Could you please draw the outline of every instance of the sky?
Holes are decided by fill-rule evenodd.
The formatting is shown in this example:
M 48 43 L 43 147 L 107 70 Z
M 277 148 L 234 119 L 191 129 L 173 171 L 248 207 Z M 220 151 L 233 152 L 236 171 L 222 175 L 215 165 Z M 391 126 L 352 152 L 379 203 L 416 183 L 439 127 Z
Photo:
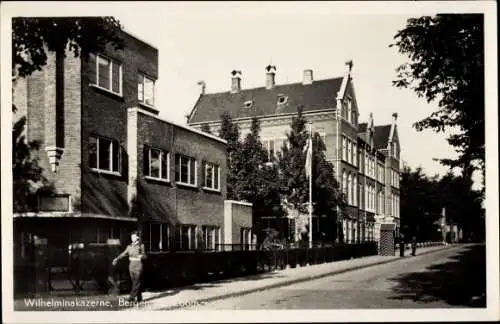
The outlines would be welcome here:
M 418 132 L 412 127 L 413 123 L 424 118 L 437 109 L 436 105 L 416 96 L 412 91 L 393 87 L 391 82 L 396 78 L 396 66 L 406 61 L 406 57 L 398 53 L 396 48 L 389 48 L 395 34 L 405 26 L 408 14 L 374 14 L 338 13 L 333 6 L 304 7 L 276 6 L 268 7 L 256 6 L 235 6 L 227 3 L 219 6 L 166 5 L 163 10 L 149 10 L 145 6 L 140 15 L 149 17 L 142 20 L 135 10 L 121 11 L 117 17 L 127 30 L 158 48 L 159 52 L 159 79 L 157 83 L 157 101 L 161 116 L 184 123 L 200 93 L 200 86 L 196 83 L 201 80 L 206 82 L 208 93 L 230 90 L 230 73 L 233 69 L 242 70 L 242 88 L 263 86 L 265 74 L 264 67 L 271 63 L 277 66 L 276 83 L 301 82 L 303 69 L 312 69 L 315 80 L 343 76 L 346 60 L 353 60 L 353 78 L 360 115 L 360 122 L 368 121 L 369 112 L 373 112 L 376 125 L 391 123 L 393 111 L 398 113 L 398 130 L 402 147 L 402 160 L 412 167 L 421 166 L 430 175 L 446 172 L 446 168 L 433 161 L 433 157 L 455 157 L 453 149 L 448 145 L 443 134 L 436 134 L 431 131 Z
M 407 61 L 407 57 L 398 53 L 396 47 L 389 48 L 395 34 L 405 26 L 407 18 L 446 12 L 477 12 L 481 2 L 311 2 L 130 2 L 60 2 L 50 5 L 40 2 L 16 2 L 19 15 L 75 16 L 80 15 L 102 16 L 109 15 L 117 17 L 127 31 L 156 47 L 159 52 L 159 78 L 156 84 L 156 104 L 162 116 L 180 123 L 186 124 L 186 115 L 190 112 L 200 93 L 198 81 L 205 80 L 207 92 L 229 91 L 230 85 L 230 72 L 235 69 L 242 71 L 242 88 L 263 87 L 265 78 L 264 67 L 271 63 L 277 67 L 276 80 L 278 84 L 301 82 L 304 69 L 312 69 L 315 80 L 343 76 L 347 59 L 353 61 L 353 79 L 361 122 L 366 122 L 371 111 L 376 125 L 390 124 L 394 112 L 398 112 L 398 129 L 402 150 L 402 161 L 413 168 L 421 166 L 428 175 L 443 174 L 448 170 L 432 158 L 454 158 L 456 154 L 446 141 L 446 134 L 437 134 L 430 130 L 418 132 L 411 125 L 428 116 L 437 109 L 436 103 L 428 103 L 409 89 L 399 89 L 392 86 L 398 65 Z

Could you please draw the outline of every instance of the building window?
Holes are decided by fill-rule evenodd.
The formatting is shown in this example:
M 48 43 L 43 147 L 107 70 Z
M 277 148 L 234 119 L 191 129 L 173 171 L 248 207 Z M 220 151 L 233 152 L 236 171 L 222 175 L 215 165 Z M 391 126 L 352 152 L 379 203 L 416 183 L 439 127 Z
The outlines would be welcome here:
M 347 184 L 347 174 L 344 170 L 343 172 L 343 179 L 342 183 L 343 187 L 343 192 L 345 196 L 346 194 L 346 199 L 347 197 L 347 189 L 348 191 Z
M 210 189 L 216 190 L 220 190 L 220 167 L 212 163 L 206 162 L 204 164 L 204 187 Z
M 352 151 L 353 155 L 353 164 L 356 166 L 358 166 L 357 157 L 358 159 L 357 152 L 357 144 L 355 143 L 353 143 L 353 147 Z
M 151 148 L 147 147 L 145 151 L 144 163 L 146 167 L 145 170 L 145 175 L 152 178 L 161 179 L 169 181 L 170 179 L 169 173 L 170 167 L 170 157 L 169 153 L 163 150 L 156 148 Z
M 347 100 L 346 98 L 347 112 L 347 120 L 350 122 L 352 122 L 351 118 L 352 116 L 352 109 L 351 100 L 349 97 Z
M 197 248 L 196 225 L 177 225 L 176 228 L 175 242 L 175 246 L 176 250 L 193 250 Z
M 351 205 L 352 205 L 352 176 L 349 172 L 348 179 L 347 192 L 347 196 L 348 204 Z
M 150 223 L 145 225 L 144 239 L 144 243 L 147 251 L 153 252 L 160 251 L 168 251 L 170 248 L 170 228 L 169 224 L 155 223 Z
M 350 163 L 352 163 L 352 145 L 350 140 L 348 138 L 347 141 L 347 161 Z
M 267 161 L 265 162 L 269 162 L 273 160 L 275 156 L 275 141 L 272 139 L 268 139 L 270 140 L 263 140 L 263 147 L 265 151 L 266 149 L 267 155 Z
M 121 156 L 121 151 L 119 143 L 115 140 L 97 136 L 90 136 L 89 141 L 89 160 L 90 168 L 103 171 L 116 172 L 120 172 Z
M 345 161 L 347 161 L 347 140 L 343 135 L 342 140 L 342 159 Z
M 356 206 L 357 206 L 358 202 L 357 203 L 358 198 L 357 200 L 358 191 L 357 176 L 356 173 L 353 178 L 353 205 Z
M 282 152 L 284 146 L 288 146 L 288 138 L 284 137 L 286 138 L 279 139 L 277 140 L 276 145 L 276 152 Z M 263 147 L 266 148 L 266 146 Z M 264 146 L 264 143 L 263 144 Z
M 214 226 L 202 226 L 203 245 L 203 249 L 205 250 L 212 251 L 220 250 L 220 227 Z
M 110 59 L 98 54 L 90 54 L 90 72 L 91 81 L 99 87 L 120 95 L 122 94 L 122 66 L 117 61 Z
M 142 74 L 138 74 L 138 100 L 139 102 L 150 106 L 154 106 L 155 86 L 155 81 L 152 79 Z
M 241 239 L 240 241 L 242 246 L 242 250 L 251 250 L 252 248 L 252 233 L 251 228 L 241 228 Z
M 197 185 L 197 161 L 193 158 L 186 156 L 178 154 L 176 157 L 176 162 L 175 173 L 176 177 L 175 179 L 177 183 L 195 186 Z

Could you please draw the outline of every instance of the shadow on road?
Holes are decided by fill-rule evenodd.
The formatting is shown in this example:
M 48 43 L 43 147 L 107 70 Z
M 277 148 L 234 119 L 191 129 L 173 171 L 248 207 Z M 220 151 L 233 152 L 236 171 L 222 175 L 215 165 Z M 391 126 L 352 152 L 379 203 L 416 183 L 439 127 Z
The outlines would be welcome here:
M 407 273 L 388 279 L 398 283 L 392 290 L 393 294 L 389 299 L 406 300 L 410 300 L 420 303 L 428 303 L 436 301 L 444 301 L 450 305 L 466 307 L 486 307 L 486 258 L 485 245 L 468 246 L 458 254 L 446 259 L 443 263 L 433 265 L 420 272 Z

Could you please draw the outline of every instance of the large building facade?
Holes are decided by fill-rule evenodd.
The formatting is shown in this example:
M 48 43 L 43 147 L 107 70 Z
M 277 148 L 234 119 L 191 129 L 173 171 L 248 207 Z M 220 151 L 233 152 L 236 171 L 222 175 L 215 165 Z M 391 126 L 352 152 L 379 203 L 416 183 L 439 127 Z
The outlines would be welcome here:
M 37 154 L 45 177 L 53 184 L 54 193 L 38 197 L 38 204 L 33 210 L 14 213 L 14 221 L 16 255 L 22 258 L 33 237 L 46 238 L 50 246 L 65 248 L 72 242 L 104 243 L 110 238 L 118 238 L 127 243 L 129 231 L 138 227 L 142 229 L 144 241 L 149 251 L 186 250 L 201 248 L 211 249 L 222 243 L 226 192 L 226 142 L 219 138 L 159 117 L 159 111 L 155 101 L 155 83 L 158 78 L 158 49 L 124 32 L 124 50 L 115 50 L 111 46 L 101 53 L 92 53 L 88 59 L 76 58 L 70 53 L 66 56 L 49 53 L 46 67 L 27 78 L 20 78 L 14 81 L 13 101 L 17 108 L 16 117 L 27 116 L 26 137 L 28 141 L 38 141 L 42 144 Z
M 358 119 L 359 111 L 351 75 L 352 62 L 347 62 L 344 75 L 336 78 L 321 80 L 314 80 L 312 70 L 305 70 L 302 83 L 276 85 L 275 80 L 276 69 L 273 65 L 266 67 L 265 86 L 251 89 L 241 89 L 241 71 L 232 71 L 231 88 L 226 92 L 206 94 L 203 89 L 198 100 L 187 118 L 190 126 L 200 129 L 206 123 L 215 134 L 220 129 L 222 113 L 228 112 L 240 128 L 242 137 L 250 131 L 251 118 L 256 117 L 261 121 L 261 137 L 269 155 L 275 155 L 286 141 L 292 120 L 297 114 L 297 107 L 302 107 L 304 117 L 312 124 L 312 130 L 320 135 L 325 143 L 327 160 L 333 165 L 336 177 L 347 200 L 347 206 L 344 212 L 339 214 L 337 227 L 342 229 L 337 236 L 343 235 L 344 240 L 351 242 L 378 240 L 380 232 L 380 225 L 384 223 L 395 224 L 396 231 L 399 227 L 399 162 L 401 150 L 397 130 L 397 114 L 393 114 L 392 124 L 375 126 L 372 113 L 367 123 L 360 123 Z

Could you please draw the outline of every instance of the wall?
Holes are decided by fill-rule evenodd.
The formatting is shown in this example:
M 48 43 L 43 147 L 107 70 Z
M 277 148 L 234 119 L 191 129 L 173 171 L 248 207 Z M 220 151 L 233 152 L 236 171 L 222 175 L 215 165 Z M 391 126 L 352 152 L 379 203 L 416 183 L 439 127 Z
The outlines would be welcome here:
M 81 60 L 69 54 L 57 64 L 56 55 L 49 52 L 47 56 L 47 63 L 43 70 L 35 72 L 24 81 L 19 81 L 14 87 L 20 87 L 19 97 L 16 94 L 15 102 L 20 104 L 21 109 L 19 113 L 26 112 L 27 116 L 27 137 L 29 141 L 38 141 L 41 145 L 40 150 L 33 153 L 40 158 L 39 162 L 44 171 L 44 176 L 53 183 L 57 193 L 71 195 L 72 209 L 79 210 L 80 203 L 80 185 L 81 173 L 80 169 L 81 153 L 81 139 L 80 135 L 81 129 Z M 64 149 L 56 174 L 52 171 L 45 148 L 56 145 Z M 21 98 L 24 86 L 26 86 L 26 102 Z M 61 78 L 59 83 L 56 79 L 56 72 Z M 21 106 L 26 103 L 26 107 Z
M 252 228 L 252 204 L 229 200 L 224 201 L 224 244 L 241 244 L 241 228 Z
M 82 211 L 86 213 L 119 216 L 127 216 L 129 210 L 127 197 L 128 167 L 127 136 L 127 108 L 138 106 L 137 93 L 138 72 L 146 74 L 154 79 L 158 78 L 158 50 L 125 33 L 124 33 L 125 49 L 116 51 L 108 46 L 103 54 L 122 63 L 122 95 L 120 96 L 103 90 L 90 85 L 92 81 L 90 62 L 82 59 L 82 141 L 82 168 L 83 172 L 82 185 Z M 88 156 L 89 135 L 94 134 L 111 138 L 119 142 L 122 150 L 122 170 L 120 175 L 110 175 L 97 173 L 90 170 Z
M 224 202 L 226 195 L 226 144 L 217 140 L 198 134 L 162 120 L 141 110 L 136 109 L 129 112 L 129 119 L 137 114 L 137 152 L 129 152 L 129 160 L 133 163 L 137 163 L 137 176 L 138 182 L 137 193 L 141 200 L 141 205 L 145 207 L 144 216 L 151 221 L 175 224 L 212 225 L 223 226 Z M 145 178 L 144 167 L 145 145 L 161 148 L 169 153 L 170 161 L 169 182 Z M 188 187 L 175 183 L 175 156 L 178 152 L 197 159 L 198 169 L 197 188 Z M 220 192 L 209 191 L 202 188 L 204 179 L 201 167 L 204 160 L 220 165 Z M 136 162 L 131 161 L 136 158 Z

